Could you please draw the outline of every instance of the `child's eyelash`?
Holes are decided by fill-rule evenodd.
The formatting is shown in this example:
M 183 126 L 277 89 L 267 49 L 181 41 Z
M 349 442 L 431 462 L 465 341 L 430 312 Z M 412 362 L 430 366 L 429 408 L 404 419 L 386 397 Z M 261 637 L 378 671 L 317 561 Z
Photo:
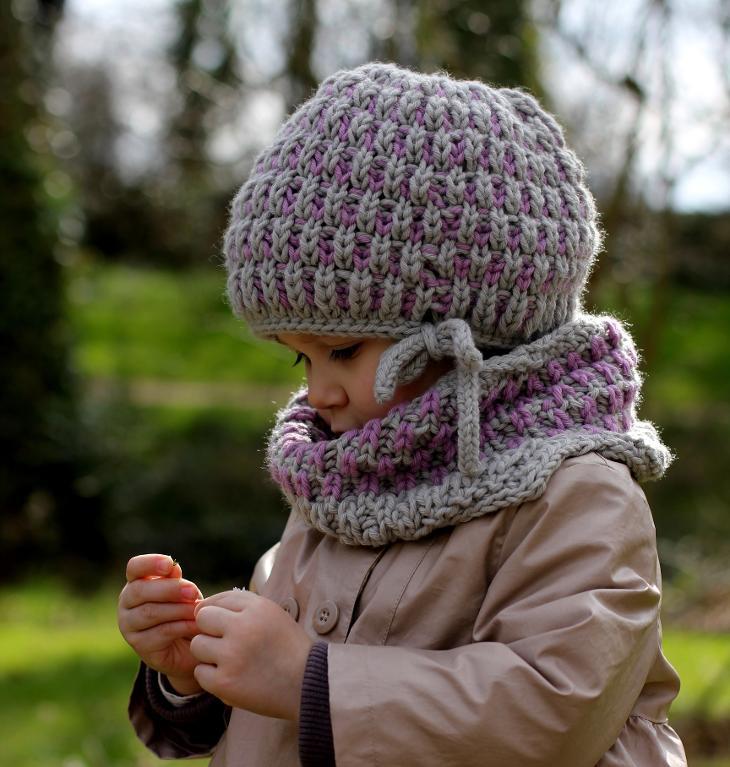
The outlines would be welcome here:
M 342 349 L 332 349 L 330 352 L 330 359 L 335 360 L 344 360 L 352 358 L 362 344 L 357 343 L 353 345 Z M 295 360 L 292 366 L 297 366 L 303 359 L 306 360 L 306 356 L 302 352 L 298 352 Z
M 330 359 L 335 360 L 351 359 L 354 355 L 361 346 L 360 342 L 353 345 L 342 349 L 332 349 L 330 353 Z

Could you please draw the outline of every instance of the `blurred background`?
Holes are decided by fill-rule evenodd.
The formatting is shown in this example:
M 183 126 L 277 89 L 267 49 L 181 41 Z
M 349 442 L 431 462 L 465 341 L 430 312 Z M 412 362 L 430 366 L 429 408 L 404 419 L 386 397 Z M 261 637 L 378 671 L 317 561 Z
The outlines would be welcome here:
M 246 583 L 258 556 L 279 538 L 287 511 L 262 467 L 264 438 L 277 408 L 300 379 L 286 351 L 257 341 L 229 314 L 219 253 L 229 200 L 282 120 L 332 71 L 374 59 L 532 90 L 557 115 L 585 164 L 608 237 L 586 299 L 589 310 L 614 312 L 630 325 L 642 353 L 645 384 L 641 415 L 655 421 L 678 458 L 663 481 L 645 488 L 655 515 L 665 582 L 665 648 L 684 680 L 673 718 L 696 767 L 730 765 L 730 347 L 730 7 L 720 0 L 269 0 L 15 0 L 0 4 L 0 169 L 2 176 L 0 278 L 0 509 L 0 754 L 15 767 L 145 766 L 158 763 L 134 740 L 124 708 L 136 661 L 115 628 L 116 600 L 128 556 L 145 551 L 170 552 L 205 593 Z

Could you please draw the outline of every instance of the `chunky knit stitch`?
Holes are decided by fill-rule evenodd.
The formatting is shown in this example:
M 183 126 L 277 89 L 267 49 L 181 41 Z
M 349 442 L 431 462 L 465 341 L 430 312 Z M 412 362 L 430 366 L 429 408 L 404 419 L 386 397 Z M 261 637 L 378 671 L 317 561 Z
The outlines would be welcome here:
M 578 315 L 581 292 L 599 240 L 593 198 L 584 184 L 584 170 L 578 158 L 565 145 L 561 128 L 528 93 L 514 89 L 495 89 L 477 81 L 458 81 L 443 74 L 423 74 L 378 62 L 334 73 L 283 124 L 273 142 L 256 158 L 253 170 L 232 203 L 230 224 L 224 241 L 232 308 L 261 336 L 270 336 L 279 331 L 371 335 L 403 338 L 419 330 L 423 321 L 459 318 L 469 323 L 476 345 L 512 347 L 548 332 Z
M 267 449 L 271 473 L 293 505 L 312 526 L 349 544 L 380 545 L 398 539 L 416 539 L 436 528 L 461 522 L 538 496 L 562 459 L 594 450 L 627 464 L 639 479 L 659 477 L 671 458 L 651 425 L 635 420 L 635 402 L 640 384 L 632 340 L 615 320 L 582 315 L 581 295 L 600 240 L 594 203 L 580 161 L 565 145 L 562 130 L 528 93 L 375 62 L 333 74 L 285 121 L 270 147 L 262 151 L 233 202 L 224 245 L 231 305 L 260 337 L 286 332 L 392 337 L 396 343 L 383 353 L 376 375 L 374 397 L 389 402 L 397 386 L 417 378 L 430 359 L 452 358 L 456 366 L 425 394 L 346 434 L 333 435 L 300 391 L 280 414 Z M 477 347 L 492 347 L 508 352 L 483 360 Z
M 636 420 L 635 405 L 640 386 L 633 343 L 619 323 L 611 318 L 582 316 L 535 342 L 481 362 L 476 377 L 477 415 L 469 411 L 468 428 L 477 432 L 479 472 L 468 473 L 459 469 L 464 387 L 459 368 L 443 376 L 434 387 L 415 400 L 395 406 L 385 416 L 341 435 L 333 434 L 307 401 L 306 389 L 297 393 L 281 412 L 267 446 L 270 472 L 292 505 L 311 526 L 348 544 L 379 546 L 397 540 L 415 540 L 440 527 L 456 524 L 541 495 L 552 473 L 564 459 L 593 451 L 628 465 L 638 480 L 654 479 L 662 475 L 671 458 L 650 423 Z M 390 362 L 381 360 L 380 378 Z

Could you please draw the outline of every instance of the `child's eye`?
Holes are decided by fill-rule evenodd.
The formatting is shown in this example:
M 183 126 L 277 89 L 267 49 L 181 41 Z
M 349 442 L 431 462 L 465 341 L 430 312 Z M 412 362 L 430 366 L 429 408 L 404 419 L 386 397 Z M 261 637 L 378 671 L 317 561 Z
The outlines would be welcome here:
M 296 357 L 294 364 L 293 362 L 293 367 L 298 365 L 303 359 L 306 359 L 306 357 L 303 353 L 299 352 Z
M 335 360 L 343 360 L 352 358 L 361 346 L 361 343 L 357 343 L 353 345 L 342 349 L 332 349 L 330 353 L 330 359 Z

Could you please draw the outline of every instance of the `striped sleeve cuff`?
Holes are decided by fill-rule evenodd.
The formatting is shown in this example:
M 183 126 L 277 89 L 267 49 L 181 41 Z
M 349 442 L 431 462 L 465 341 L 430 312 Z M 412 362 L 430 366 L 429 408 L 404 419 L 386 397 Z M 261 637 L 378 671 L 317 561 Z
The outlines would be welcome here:
M 152 712 L 158 717 L 168 722 L 183 723 L 196 723 L 207 717 L 213 716 L 217 718 L 223 713 L 225 706 L 221 701 L 208 693 L 197 695 L 183 705 L 177 705 L 170 702 L 162 692 L 158 673 L 148 667 L 144 667 L 145 687 L 147 703 Z
M 314 644 L 310 651 L 305 668 L 300 706 L 299 737 L 299 754 L 302 767 L 336 767 L 329 701 L 328 664 L 327 642 L 319 641 Z

